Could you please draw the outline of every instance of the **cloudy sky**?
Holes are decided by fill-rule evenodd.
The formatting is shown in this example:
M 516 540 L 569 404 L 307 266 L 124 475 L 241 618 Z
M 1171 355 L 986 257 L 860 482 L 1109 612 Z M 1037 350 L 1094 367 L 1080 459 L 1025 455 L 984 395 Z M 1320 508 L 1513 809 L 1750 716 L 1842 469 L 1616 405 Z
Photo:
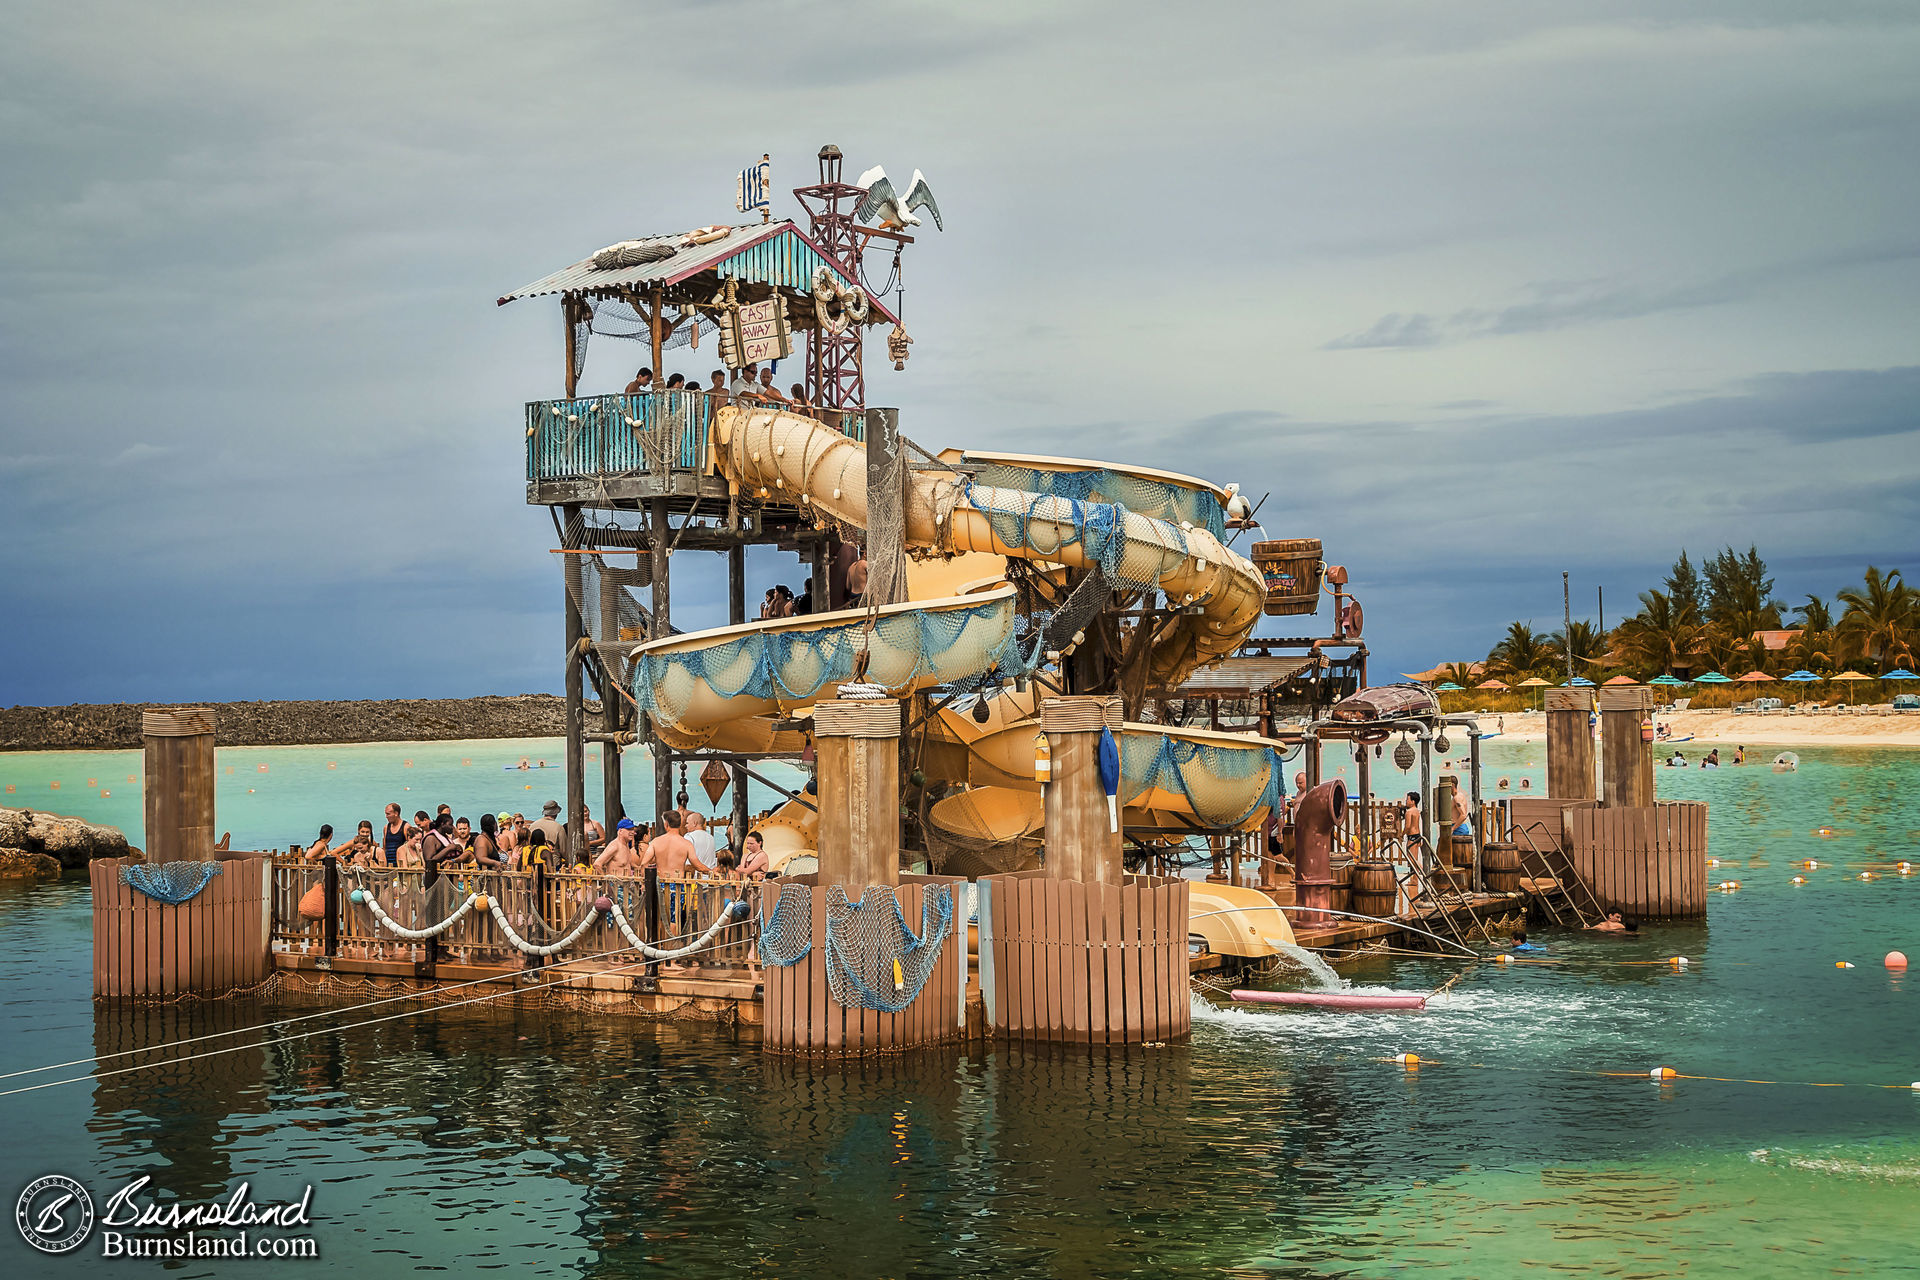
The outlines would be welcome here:
M 1786 595 L 1829 594 L 1871 562 L 1920 570 L 1920 75 L 1920 11 L 1898 2 L 1124 4 L 883 3 L 154 5 L 15 0 L 0 51 L 0 550 L 6 561 L 0 702 L 450 695 L 558 689 L 563 634 L 548 516 L 522 501 L 521 402 L 559 395 L 559 319 L 548 301 L 494 308 L 495 297 L 620 237 L 729 220 L 734 170 L 769 151 L 781 189 L 808 179 L 823 141 L 864 166 L 928 173 L 948 223 L 910 251 L 904 314 L 917 341 L 907 373 L 878 372 L 869 388 L 920 442 L 1104 457 L 1242 482 L 1272 536 L 1322 536 L 1365 600 L 1378 672 L 1480 655 L 1512 617 L 1557 625 L 1563 568 L 1584 614 L 1601 586 L 1612 618 L 1685 547 L 1759 544 Z M 719 621 L 720 560 L 676 562 L 676 622 Z M 599 340 L 582 389 L 616 389 L 638 349 Z M 798 571 L 768 556 L 755 575 L 798 582 Z

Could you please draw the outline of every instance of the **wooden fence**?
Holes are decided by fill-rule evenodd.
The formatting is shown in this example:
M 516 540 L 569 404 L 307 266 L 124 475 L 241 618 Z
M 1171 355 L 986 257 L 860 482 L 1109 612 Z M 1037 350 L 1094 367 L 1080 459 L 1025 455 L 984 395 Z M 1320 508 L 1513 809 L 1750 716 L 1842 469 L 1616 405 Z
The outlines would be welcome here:
M 199 895 L 182 904 L 168 904 L 150 898 L 120 880 L 118 871 L 132 859 L 98 859 L 88 865 L 93 897 L 93 993 L 99 998 L 140 1000 L 168 999 L 183 995 L 216 996 L 265 981 L 272 969 L 269 947 L 270 861 L 263 857 L 226 861 Z
M 896 891 L 903 915 L 916 932 L 921 924 L 926 886 L 945 883 L 954 886 L 955 910 L 953 928 L 927 981 L 908 1007 L 897 1013 L 841 1006 L 831 995 L 826 968 L 826 892 L 811 875 L 781 879 L 777 884 L 803 884 L 811 892 L 811 950 L 796 964 L 764 968 L 763 1047 L 772 1052 L 836 1055 L 888 1053 L 957 1041 L 964 1035 L 965 995 L 968 973 L 962 881 L 949 877 L 904 876 Z
M 427 960 L 427 943 L 400 938 L 380 925 L 365 904 L 350 901 L 355 887 L 371 892 L 394 923 L 415 930 L 446 919 L 473 891 L 499 902 L 512 930 L 530 944 L 546 944 L 571 932 L 591 904 L 603 894 L 616 901 L 637 936 L 664 949 L 686 945 L 703 933 L 730 900 L 747 899 L 756 909 L 765 886 L 754 881 L 668 880 L 572 873 L 442 872 L 430 887 L 423 868 L 339 868 L 334 907 L 333 947 L 329 951 L 327 919 L 306 919 L 297 910 L 301 899 L 327 876 L 324 863 L 282 860 L 275 864 L 272 885 L 274 947 L 283 951 L 367 959 Z M 472 911 L 438 937 L 434 955 L 444 964 L 518 967 L 524 955 L 506 939 L 491 911 Z M 604 956 L 611 964 L 636 964 L 630 944 L 610 920 L 602 920 L 546 963 L 564 963 Z M 695 957 L 703 966 L 745 967 L 749 962 L 757 930 L 750 921 L 722 931 L 712 946 Z
M 1647 807 L 1568 808 L 1565 813 L 1568 854 L 1574 871 L 1602 908 L 1642 919 L 1697 918 L 1706 915 L 1707 875 L 1707 805 L 1693 802 L 1666 802 Z
M 979 917 L 981 984 L 992 1035 L 1015 1040 L 1113 1044 L 1163 1042 L 1186 1037 L 1190 1031 L 1187 928 L 1189 886 L 1181 879 L 1130 876 L 1123 885 L 1101 885 L 1051 879 L 1030 871 L 981 879 Z

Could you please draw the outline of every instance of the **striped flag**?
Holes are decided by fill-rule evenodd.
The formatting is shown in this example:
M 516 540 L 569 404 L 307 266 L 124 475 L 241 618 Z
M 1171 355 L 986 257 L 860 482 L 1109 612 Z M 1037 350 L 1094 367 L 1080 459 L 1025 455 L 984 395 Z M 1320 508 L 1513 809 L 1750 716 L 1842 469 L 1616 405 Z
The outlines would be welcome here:
M 771 172 L 770 155 L 763 155 L 762 161 L 740 171 L 736 180 L 736 209 L 742 213 L 754 211 L 771 212 Z

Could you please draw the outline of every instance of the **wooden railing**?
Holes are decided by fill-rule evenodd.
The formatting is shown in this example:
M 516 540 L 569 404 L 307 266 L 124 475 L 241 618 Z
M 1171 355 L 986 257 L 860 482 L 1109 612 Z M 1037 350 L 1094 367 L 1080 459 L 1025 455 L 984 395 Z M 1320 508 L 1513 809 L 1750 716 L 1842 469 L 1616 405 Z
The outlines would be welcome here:
M 705 472 L 708 465 L 707 442 L 712 419 L 720 404 L 718 398 L 701 391 L 662 392 L 529 402 L 526 406 L 526 474 L 529 482 L 678 471 Z M 859 441 L 865 438 L 863 410 L 797 410 Z
M 747 921 L 723 929 L 711 946 L 691 958 L 704 966 L 747 966 L 753 960 L 763 883 L 700 879 L 670 880 L 590 874 L 455 870 L 437 874 L 431 883 L 423 868 L 336 868 L 330 910 L 324 888 L 320 896 L 325 914 L 315 920 L 301 916 L 299 903 L 317 885 L 326 886 L 329 872 L 325 863 L 280 860 L 274 867 L 272 895 L 274 949 L 317 955 L 510 967 L 525 963 L 564 964 L 596 960 L 612 965 L 638 965 L 640 958 L 610 918 L 591 925 L 573 944 L 546 960 L 531 960 L 508 941 L 491 911 L 473 910 L 430 943 L 402 938 L 382 927 L 366 904 L 350 900 L 354 888 L 373 894 L 389 918 L 406 929 L 425 929 L 449 917 L 474 892 L 498 902 L 513 931 L 529 944 L 546 945 L 570 933 L 602 894 L 616 902 L 636 935 L 661 949 L 674 949 L 696 940 L 732 900 L 746 899 L 753 910 Z

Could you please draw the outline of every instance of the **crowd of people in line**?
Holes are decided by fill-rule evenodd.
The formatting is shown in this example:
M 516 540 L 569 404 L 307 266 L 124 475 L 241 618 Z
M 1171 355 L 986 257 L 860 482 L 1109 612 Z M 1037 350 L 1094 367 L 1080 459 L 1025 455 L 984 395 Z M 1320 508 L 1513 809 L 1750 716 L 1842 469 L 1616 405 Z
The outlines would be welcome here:
M 731 402 L 778 407 L 809 414 L 817 407 L 809 399 L 804 384 L 793 383 L 788 392 L 782 393 L 775 382 L 774 366 L 770 363 L 764 368 L 750 364 L 729 374 L 725 369 L 713 369 L 707 386 L 678 373 L 668 374 L 660 385 L 656 385 L 656 375 L 650 367 L 642 367 L 624 389 L 630 395 L 660 392 L 704 395 L 715 410 Z
M 326 823 L 301 855 L 311 862 L 330 855 L 352 866 L 530 873 L 539 865 L 552 871 L 640 877 L 651 867 L 666 880 L 698 879 L 761 880 L 774 875 L 759 831 L 749 831 L 738 846 L 718 843 L 706 817 L 692 810 L 668 810 L 646 825 L 622 815 L 611 834 L 583 807 L 584 847 L 570 850 L 559 802 L 547 801 L 540 818 L 530 821 L 521 813 L 483 813 L 477 824 L 441 803 L 434 815 L 419 809 L 409 822 L 398 803 L 388 803 L 383 827 L 362 819 L 353 837 L 336 844 L 334 827 Z

